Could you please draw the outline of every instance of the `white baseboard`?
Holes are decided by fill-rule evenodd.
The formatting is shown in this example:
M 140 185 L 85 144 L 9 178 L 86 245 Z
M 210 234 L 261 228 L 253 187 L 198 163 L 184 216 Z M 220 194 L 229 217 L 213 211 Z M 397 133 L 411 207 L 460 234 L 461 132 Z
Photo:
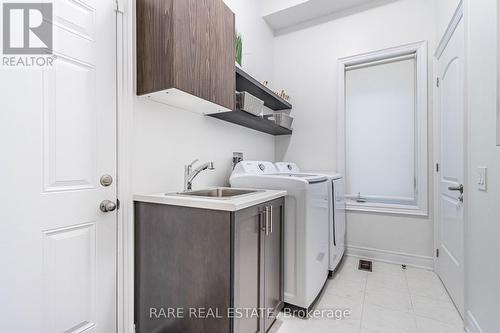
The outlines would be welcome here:
M 483 331 L 480 327 L 477 321 L 470 311 L 467 311 L 466 316 L 466 332 L 471 333 L 483 333 Z
M 377 261 L 384 262 L 401 265 L 404 264 L 408 266 L 426 269 L 429 270 L 434 270 L 434 258 L 425 256 L 411 254 L 386 250 L 363 247 L 355 246 L 347 246 L 347 255 L 353 257 L 362 258 Z

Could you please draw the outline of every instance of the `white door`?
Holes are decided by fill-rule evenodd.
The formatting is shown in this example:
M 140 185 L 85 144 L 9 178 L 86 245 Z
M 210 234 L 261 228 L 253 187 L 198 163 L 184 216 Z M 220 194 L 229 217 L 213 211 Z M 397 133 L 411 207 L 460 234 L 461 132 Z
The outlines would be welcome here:
M 108 174 L 116 180 L 115 42 L 115 14 L 112 0 L 54 0 L 53 34 L 54 38 L 53 51 L 57 57 L 52 68 L 0 69 L 0 137 L 1 145 L 0 182 L 1 187 L 0 234 L 0 260 L 2 267 L 0 278 L 0 312 L 2 332 L 45 333 L 79 332 L 100 333 L 113 333 L 116 329 L 116 211 L 105 213 L 98 208 L 103 200 L 116 201 L 116 181 L 106 188 L 100 184 L 101 175 Z
M 459 189 L 464 183 L 464 143 L 465 139 L 464 116 L 465 99 L 464 94 L 464 29 L 462 20 L 457 27 L 444 51 L 438 60 L 438 66 L 439 86 L 438 91 L 439 111 L 439 126 L 438 135 L 440 155 L 440 168 L 438 176 L 438 235 L 438 244 L 439 254 L 436 270 L 457 307 L 463 316 L 464 306 L 464 216 L 463 197 Z

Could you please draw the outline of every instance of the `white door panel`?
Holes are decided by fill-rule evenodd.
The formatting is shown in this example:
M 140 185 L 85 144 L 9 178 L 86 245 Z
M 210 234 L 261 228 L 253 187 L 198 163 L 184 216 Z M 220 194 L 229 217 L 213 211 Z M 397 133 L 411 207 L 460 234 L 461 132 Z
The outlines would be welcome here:
M 2 241 L 0 245 L 0 258 L 4 269 L 0 275 L 2 307 L 2 332 L 40 333 L 78 332 L 111 333 L 116 331 L 116 212 L 104 213 L 98 208 L 102 200 L 116 201 L 116 140 L 115 71 L 116 19 L 112 0 L 54 0 L 54 39 L 53 52 L 57 57 L 52 68 L 1 69 L 0 82 L 2 106 L 0 114 L 0 138 L 2 142 L 2 160 L 0 171 L 2 209 L 0 213 Z M 110 187 L 103 187 L 98 180 L 105 174 L 111 175 L 115 181 Z
M 464 183 L 464 135 L 465 131 L 464 124 L 464 107 L 465 103 L 464 92 L 464 29 L 462 20 L 457 27 L 446 48 L 438 60 L 438 73 L 440 80 L 440 85 L 438 90 L 439 134 L 438 138 L 440 154 L 439 191 L 438 196 L 439 200 L 438 213 L 438 244 L 440 252 L 436 269 L 458 309 L 463 315 L 464 307 L 464 211 L 463 204 L 460 199 L 460 192 L 448 190 L 450 186 L 458 186 Z
M 44 109 L 44 123 L 43 127 L 44 141 L 44 191 L 52 191 L 90 189 L 97 187 L 96 181 L 96 123 L 97 119 L 95 81 L 95 68 L 59 54 L 53 68 L 44 73 L 43 91 L 45 104 Z

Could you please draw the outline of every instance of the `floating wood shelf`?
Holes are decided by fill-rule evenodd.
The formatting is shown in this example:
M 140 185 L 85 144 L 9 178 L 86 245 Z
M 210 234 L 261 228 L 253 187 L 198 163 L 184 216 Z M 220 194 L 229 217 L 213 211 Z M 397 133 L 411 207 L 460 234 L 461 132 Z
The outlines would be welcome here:
M 262 84 L 238 67 L 236 67 L 236 90 L 241 92 L 245 91 L 260 99 L 264 101 L 264 105 L 271 109 L 276 111 L 281 110 L 292 109 L 292 105 L 287 101 L 280 97 L 267 87 Z
M 292 130 L 282 127 L 271 121 L 258 116 L 255 116 L 249 113 L 239 110 L 210 114 L 208 116 L 223 120 L 232 123 L 256 130 L 262 132 L 273 135 L 277 136 L 282 135 L 288 135 L 292 134 Z

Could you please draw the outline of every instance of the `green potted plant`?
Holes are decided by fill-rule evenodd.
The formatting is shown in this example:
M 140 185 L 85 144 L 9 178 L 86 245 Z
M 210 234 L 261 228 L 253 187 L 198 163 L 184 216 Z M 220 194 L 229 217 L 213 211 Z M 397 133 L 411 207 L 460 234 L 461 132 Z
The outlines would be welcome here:
M 240 33 L 236 32 L 235 37 L 235 43 L 236 63 L 240 66 L 242 66 L 242 37 Z

